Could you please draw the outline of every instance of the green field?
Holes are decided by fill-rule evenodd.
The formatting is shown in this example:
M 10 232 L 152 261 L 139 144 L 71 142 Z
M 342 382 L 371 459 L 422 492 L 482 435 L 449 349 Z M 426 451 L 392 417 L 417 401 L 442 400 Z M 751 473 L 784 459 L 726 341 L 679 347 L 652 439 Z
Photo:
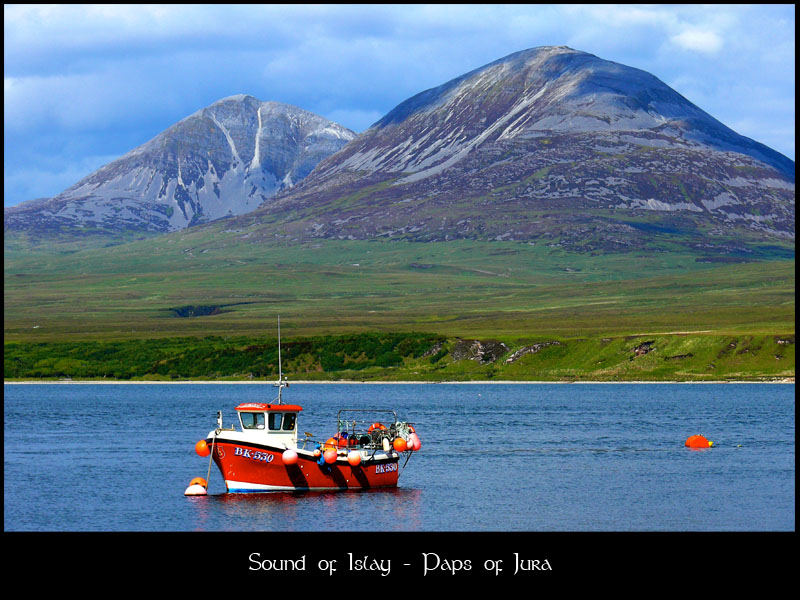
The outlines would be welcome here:
M 402 364 L 360 366 L 356 378 L 475 379 L 681 379 L 785 377 L 794 376 L 794 259 L 769 259 L 769 248 L 756 260 L 729 264 L 705 261 L 686 251 L 592 255 L 566 252 L 540 243 L 456 241 L 432 243 L 322 240 L 308 244 L 248 243 L 246 231 L 228 232 L 221 228 L 178 233 L 107 248 L 39 250 L 7 244 L 5 254 L 4 328 L 6 362 L 13 342 L 15 352 L 31 354 L 35 343 L 49 343 L 54 358 L 58 355 L 57 344 L 175 340 L 189 349 L 203 338 L 237 338 L 239 347 L 274 338 L 279 315 L 284 338 L 298 341 L 309 337 L 422 332 L 454 343 L 457 338 L 503 340 L 511 349 L 536 341 L 558 340 L 562 343 L 508 365 L 443 360 L 434 366 L 427 358 L 403 356 Z M 655 339 L 658 351 L 628 361 L 632 339 Z M 346 369 L 306 371 L 290 364 L 297 376 L 350 377 Z M 715 357 L 731 342 L 751 350 L 724 361 Z M 209 377 L 246 377 L 248 372 L 218 374 L 212 368 Z

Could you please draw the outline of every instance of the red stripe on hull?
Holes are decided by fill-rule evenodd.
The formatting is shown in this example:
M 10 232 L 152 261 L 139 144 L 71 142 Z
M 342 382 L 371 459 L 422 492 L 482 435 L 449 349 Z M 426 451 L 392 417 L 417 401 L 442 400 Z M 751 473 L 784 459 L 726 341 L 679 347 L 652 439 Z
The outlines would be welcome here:
M 369 460 L 363 461 L 360 465 L 353 467 L 342 457 L 333 464 L 318 464 L 316 459 L 299 454 L 298 461 L 295 465 L 284 465 L 282 458 L 282 450 L 273 450 L 262 447 L 255 447 L 239 442 L 223 442 L 216 440 L 213 454 L 213 458 L 226 482 L 235 482 L 273 487 L 279 489 L 360 489 L 397 486 L 399 472 L 398 465 L 399 457 L 395 456 L 377 462 Z

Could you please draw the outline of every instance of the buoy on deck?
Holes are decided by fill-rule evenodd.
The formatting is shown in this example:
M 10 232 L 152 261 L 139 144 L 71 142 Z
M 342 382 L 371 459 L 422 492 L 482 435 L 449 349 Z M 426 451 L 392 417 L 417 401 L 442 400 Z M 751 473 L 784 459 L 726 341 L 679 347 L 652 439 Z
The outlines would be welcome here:
M 298 455 L 296 451 L 292 449 L 288 449 L 283 452 L 282 456 L 282 460 L 285 465 L 295 465 L 298 461 Z
M 184 493 L 185 496 L 192 496 L 207 495 L 207 481 L 201 477 L 197 477 L 192 479 L 189 485 L 186 489 Z
M 206 441 L 205 440 L 201 440 L 196 443 L 195 448 L 196 453 L 202 457 L 210 456 L 209 455 L 211 451 Z
M 686 441 L 684 446 L 695 449 L 708 448 L 713 446 L 713 442 L 701 435 L 691 435 Z

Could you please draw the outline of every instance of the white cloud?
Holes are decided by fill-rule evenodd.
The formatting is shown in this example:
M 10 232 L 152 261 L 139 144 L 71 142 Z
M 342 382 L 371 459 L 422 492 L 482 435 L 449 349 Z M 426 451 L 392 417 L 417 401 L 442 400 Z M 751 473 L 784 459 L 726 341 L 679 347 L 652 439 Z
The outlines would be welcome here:
M 688 50 L 714 54 L 722 48 L 723 42 L 719 35 L 711 31 L 706 31 L 690 29 L 673 36 L 670 39 L 674 44 L 684 49 Z

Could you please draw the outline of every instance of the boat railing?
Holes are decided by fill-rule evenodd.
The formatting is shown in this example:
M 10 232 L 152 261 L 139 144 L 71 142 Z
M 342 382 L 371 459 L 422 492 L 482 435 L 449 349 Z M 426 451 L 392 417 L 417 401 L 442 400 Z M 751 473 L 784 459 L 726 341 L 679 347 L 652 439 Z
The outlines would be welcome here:
M 363 449 L 368 450 L 384 448 L 384 439 L 388 440 L 390 444 L 398 435 L 407 436 L 409 423 L 399 421 L 395 410 L 358 409 L 341 409 L 337 414 L 337 429 L 334 437 L 337 448 L 341 451 L 355 449 Z

